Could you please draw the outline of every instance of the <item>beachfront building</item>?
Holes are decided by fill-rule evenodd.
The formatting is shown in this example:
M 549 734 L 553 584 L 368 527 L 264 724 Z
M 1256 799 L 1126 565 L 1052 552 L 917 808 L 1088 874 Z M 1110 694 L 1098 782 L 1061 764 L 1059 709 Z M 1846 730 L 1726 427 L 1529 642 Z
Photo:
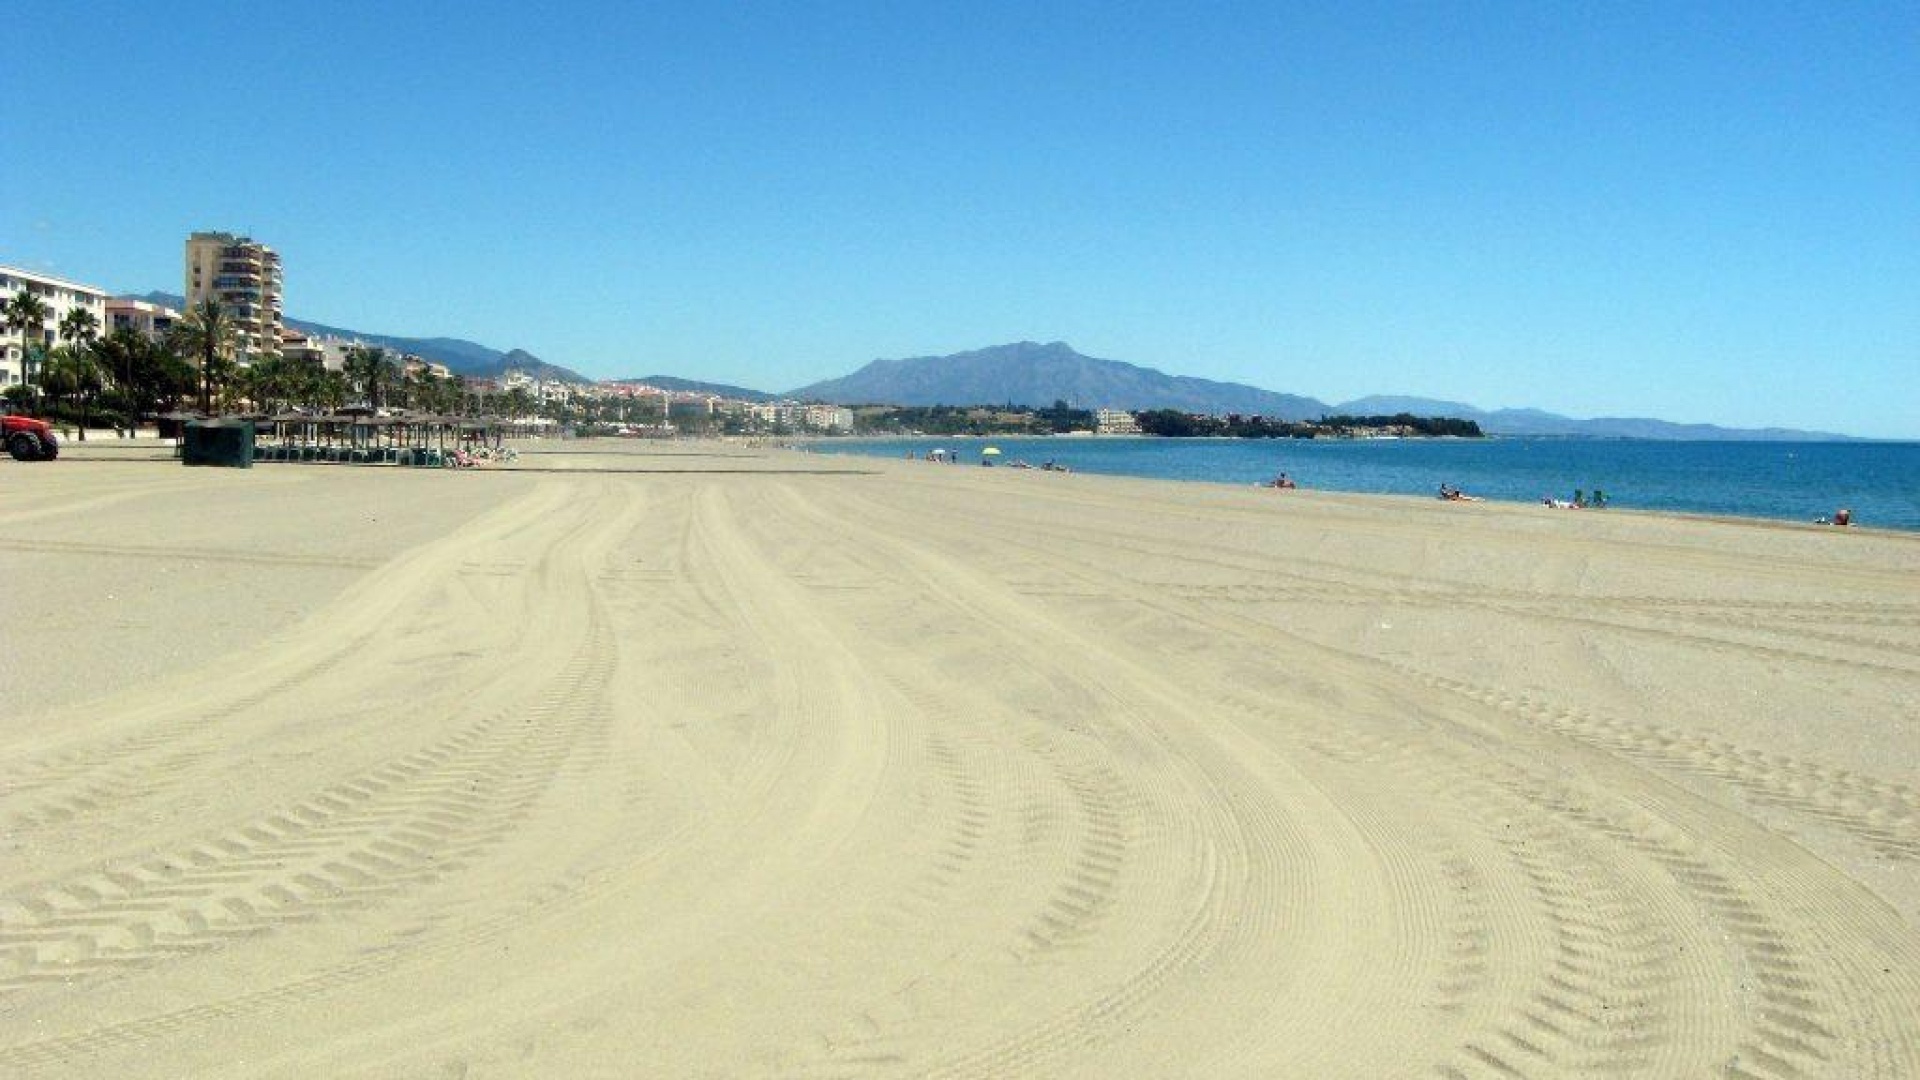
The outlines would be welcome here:
M 300 331 L 283 329 L 280 335 L 280 346 L 279 353 L 282 358 L 297 363 L 310 363 L 326 367 L 326 352 L 320 339 L 316 339 Z
M 716 396 L 691 392 L 679 392 L 670 394 L 668 416 L 670 421 L 702 423 L 709 421 L 718 414 L 718 403 L 720 399 Z
M 190 235 L 185 246 L 185 296 L 190 308 L 210 299 L 218 302 L 239 328 L 241 361 L 278 354 L 283 323 L 282 274 L 280 257 L 274 250 L 247 237 L 223 232 L 197 232 Z
M 503 371 L 501 382 L 508 393 L 520 389 L 534 400 L 544 405 L 564 406 L 571 402 L 574 395 L 574 388 L 566 382 L 555 379 L 542 379 L 537 374 L 523 369 L 513 368 Z
M 622 423 L 636 422 L 664 424 L 669 413 L 669 391 L 645 383 L 631 382 L 601 383 L 594 389 L 602 399 L 618 402 L 616 411 Z
M 154 339 L 162 338 L 171 332 L 180 317 L 180 313 L 167 306 L 139 299 L 122 297 L 109 299 L 106 303 L 106 315 L 103 336 L 123 330 L 132 330 Z
M 416 355 L 408 354 L 403 357 L 406 375 L 413 377 L 428 377 L 440 380 L 449 380 L 453 373 L 447 365 L 426 359 Z
M 842 406 L 824 405 L 808 405 L 803 414 L 805 427 L 824 432 L 852 433 L 853 428 L 853 413 L 851 409 Z
M 1103 408 L 1096 411 L 1096 433 L 1104 435 L 1140 435 L 1141 430 L 1134 415 L 1129 411 Z
M 0 321 L 0 387 L 16 385 L 36 377 L 38 360 L 47 351 L 59 344 L 58 327 L 71 311 L 85 310 L 93 316 L 96 334 L 108 333 L 107 308 L 108 294 L 102 289 L 0 264 L 0 304 L 11 304 L 15 296 L 23 292 L 37 297 L 49 313 L 40 327 L 15 328 Z
M 388 361 L 397 368 L 403 367 L 406 359 L 402 354 L 386 346 L 374 345 L 355 339 L 327 337 L 318 339 L 317 344 L 321 352 L 323 367 L 332 371 L 347 371 L 347 358 L 355 349 L 368 348 L 384 355 Z
M 792 401 L 777 401 L 754 404 L 749 411 L 755 419 L 775 428 L 797 429 L 805 424 L 806 406 Z

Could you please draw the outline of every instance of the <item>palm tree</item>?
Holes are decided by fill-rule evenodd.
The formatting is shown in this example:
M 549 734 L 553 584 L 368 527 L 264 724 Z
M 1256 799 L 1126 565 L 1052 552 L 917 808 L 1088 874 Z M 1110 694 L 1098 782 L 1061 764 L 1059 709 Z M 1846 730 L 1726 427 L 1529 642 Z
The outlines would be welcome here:
M 123 327 L 105 338 L 94 343 L 91 350 L 97 362 L 118 391 L 124 416 L 126 437 L 131 438 L 137 425 L 140 410 L 142 374 L 147 374 L 146 384 L 151 386 L 154 381 L 151 373 L 160 366 L 153 355 L 160 347 L 153 338 L 130 327 Z
M 176 326 L 176 332 L 181 350 L 198 358 L 200 371 L 200 407 L 203 412 L 211 412 L 216 384 L 224 383 L 230 376 L 233 365 L 231 355 L 238 338 L 238 327 L 217 300 L 208 299 L 192 307 Z
M 43 387 L 56 402 L 71 397 L 79 404 L 78 438 L 85 442 L 91 402 L 103 385 L 99 366 L 89 350 L 62 347 L 52 353 L 42 377 Z
M 285 393 L 289 403 L 312 408 L 318 405 L 322 382 L 327 373 L 319 359 L 309 357 L 297 360 L 282 360 L 285 372 Z
M 22 361 L 23 383 L 32 383 L 34 374 L 33 361 L 37 350 L 44 353 L 44 327 L 53 314 L 47 304 L 37 295 L 22 288 L 4 306 L 4 318 L 8 328 L 21 334 L 22 340 Z
M 534 403 L 531 395 L 524 386 L 515 386 L 505 394 L 505 407 L 509 417 L 515 420 L 533 411 Z
M 61 339 L 71 347 L 90 343 L 99 336 L 99 320 L 90 310 L 77 307 L 69 310 L 59 321 L 58 332 Z
M 350 391 L 349 381 L 343 371 L 324 370 L 316 385 L 314 403 L 329 411 L 336 411 L 345 404 Z
M 343 366 L 348 379 L 363 393 L 369 407 L 377 409 L 382 405 L 382 388 L 392 383 L 397 370 L 385 349 L 357 344 L 347 352 Z
M 283 372 L 278 357 L 269 357 L 257 361 L 236 374 L 235 381 L 251 404 L 254 411 L 269 413 L 275 411 L 273 405 L 282 391 L 284 384 Z

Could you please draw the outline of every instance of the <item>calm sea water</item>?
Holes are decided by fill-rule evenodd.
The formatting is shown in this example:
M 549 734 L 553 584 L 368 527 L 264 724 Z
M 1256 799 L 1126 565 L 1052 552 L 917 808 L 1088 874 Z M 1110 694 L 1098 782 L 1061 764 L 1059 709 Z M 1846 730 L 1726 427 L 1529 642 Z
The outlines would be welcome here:
M 1336 441 L 1118 438 L 1010 438 L 1006 439 L 820 440 L 810 446 L 816 452 L 898 457 L 939 447 L 958 451 L 964 464 L 977 467 L 984 446 L 998 446 L 1002 465 L 1021 459 L 1037 467 L 1048 459 L 1082 472 L 1235 484 L 1261 483 L 1287 471 L 1304 487 L 1354 492 L 1432 495 L 1442 482 L 1487 499 L 1537 502 L 1548 495 L 1569 500 L 1576 490 L 1604 490 L 1612 507 L 1811 521 L 1846 506 L 1860 525 L 1920 531 L 1920 443 L 1751 443 L 1541 439 Z

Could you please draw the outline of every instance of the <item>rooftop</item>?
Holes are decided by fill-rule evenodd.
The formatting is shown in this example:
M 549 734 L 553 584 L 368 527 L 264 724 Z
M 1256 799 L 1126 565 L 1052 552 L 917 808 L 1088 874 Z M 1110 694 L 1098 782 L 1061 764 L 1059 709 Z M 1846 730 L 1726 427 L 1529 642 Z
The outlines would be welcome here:
M 60 278 L 41 272 L 4 265 L 0 265 L 0 274 L 31 279 L 40 282 L 96 294 L 104 297 L 108 294 L 104 289 Z

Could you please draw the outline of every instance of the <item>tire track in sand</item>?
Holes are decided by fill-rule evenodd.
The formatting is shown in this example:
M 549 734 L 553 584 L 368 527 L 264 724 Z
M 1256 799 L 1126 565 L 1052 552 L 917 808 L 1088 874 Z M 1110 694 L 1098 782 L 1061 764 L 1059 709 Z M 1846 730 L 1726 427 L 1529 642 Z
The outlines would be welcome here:
M 602 749 L 611 712 L 606 697 L 618 658 L 610 628 L 597 602 L 587 595 L 579 605 L 559 604 L 550 610 L 584 616 L 581 643 L 531 705 L 490 715 L 430 747 L 338 784 L 276 814 L 224 832 L 192 849 L 192 865 L 150 860 L 105 881 L 69 881 L 25 898 L 28 913 L 56 909 L 40 932 L 69 935 L 64 941 L 38 937 L 26 944 L 35 949 L 73 944 L 78 933 L 95 939 L 88 963 L 60 965 L 59 982 L 121 972 L 272 934 L 347 909 L 382 903 L 452 872 L 521 826 L 576 758 Z M 85 1029 L 0 1049 L 0 1067 L 37 1067 L 164 1037 L 195 1026 L 284 1009 L 310 998 L 341 991 L 401 965 L 458 953 L 557 914 L 606 888 L 613 876 L 576 873 L 535 887 L 491 916 L 442 929 L 448 909 L 423 909 L 418 927 L 355 960 L 250 993 Z M 550 554 L 542 562 L 550 587 L 583 575 L 556 568 Z
M 1746 748 L 1721 740 L 1691 736 L 1664 726 L 1632 722 L 1568 706 L 1555 705 L 1399 663 L 1388 663 L 1396 672 L 1427 685 L 1494 707 L 1527 723 L 1636 760 L 1713 779 L 1735 788 L 1753 802 L 1802 814 L 1845 832 L 1876 851 L 1898 859 L 1920 859 L 1920 792 L 1908 785 L 1882 780 L 1842 768 L 1822 766 L 1783 755 Z
M 4 795 L 0 797 L 0 830 L 18 835 L 96 812 L 108 803 L 125 804 L 155 797 L 197 767 L 224 752 L 228 723 L 251 715 L 337 671 L 345 663 L 366 656 L 369 645 L 412 608 L 431 602 L 432 593 L 459 564 L 455 557 L 475 548 L 496 544 L 501 536 L 520 527 L 523 516 L 546 517 L 563 504 L 564 492 L 535 493 L 489 512 L 467 529 L 396 558 L 353 585 L 300 629 L 298 636 L 253 657 L 209 694 L 199 690 L 167 692 L 164 705 L 134 709 L 117 724 L 138 729 L 131 735 L 88 742 L 5 769 Z
M 611 677 L 613 651 L 604 627 L 595 625 L 586 647 L 528 710 L 492 715 L 422 750 L 333 785 L 303 800 L 187 847 L 68 880 L 10 891 L 0 909 L 0 989 L 8 990 L 135 969 L 319 917 L 326 912 L 386 901 L 417 885 L 458 870 L 466 859 L 523 820 L 583 733 L 584 723 L 600 715 L 591 706 Z
M 1280 875 L 1281 868 L 1311 861 L 1297 824 L 1255 786 L 1239 786 L 1230 797 L 1222 787 L 1239 769 L 1230 753 L 1202 763 L 1180 754 L 1156 724 L 1166 715 L 1182 715 L 1187 704 L 1168 694 L 1146 673 L 1121 662 L 1095 663 L 1097 675 L 1052 665 L 1007 643 L 1064 632 L 1012 592 L 978 577 L 970 568 L 935 556 L 922 547 L 879 528 L 861 534 L 862 545 L 879 548 L 872 575 L 949 612 L 955 622 L 1003 643 L 996 655 L 1042 681 L 1063 684 L 1063 692 L 1101 704 L 1103 716 L 1087 725 L 1089 749 L 1112 737 L 1128 745 L 1130 753 L 1164 756 L 1164 767 L 1145 771 L 1161 783 L 1136 795 L 1154 832 L 1178 834 L 1192 844 L 1185 873 L 1196 873 L 1179 922 L 1155 934 L 1148 954 L 1080 1000 L 1055 1005 L 1026 1025 L 970 1049 L 948 1048 L 943 1061 L 916 1071 L 932 1078 L 1050 1075 L 1068 1054 L 1083 1052 L 1123 1033 L 1159 997 L 1209 966 L 1250 962 L 1252 953 L 1267 945 L 1281 912 L 1293 906 L 1287 893 L 1305 881 Z M 1114 845 L 1130 833 L 1117 821 L 1096 773 L 1067 786 L 1096 807 L 1088 840 L 1067 879 L 1087 894 L 1065 893 L 1066 904 L 1043 909 L 1041 930 L 1089 927 L 1110 881 Z M 924 1037 L 929 1016 L 898 1018 L 908 1029 L 859 1041 L 852 1056 L 877 1064 L 913 1058 L 909 1047 L 944 1042 Z M 830 532 L 845 530 L 844 520 L 784 493 L 791 512 Z M 1079 666 L 1091 661 L 1073 631 L 1064 631 Z M 1164 880 L 1168 871 L 1144 866 L 1140 880 Z M 866 502 L 855 498 L 869 527 L 886 515 L 865 515 Z M 1022 730 L 1044 730 L 1044 723 L 1022 725 Z
M 1859 1048 L 1873 1046 L 1876 1060 L 1887 1064 L 1912 1057 L 1913 1032 L 1898 1038 L 1883 1016 L 1874 1028 L 1880 997 L 1871 984 L 1884 981 L 1864 972 L 1857 957 L 1849 961 L 1830 951 L 1822 936 L 1802 926 L 1766 897 L 1758 883 L 1682 828 L 1666 824 L 1638 802 L 1610 798 L 1606 815 L 1580 812 L 1537 781 L 1509 782 L 1511 792 L 1525 805 L 1549 807 L 1560 818 L 1658 868 L 1737 948 L 1740 970 L 1751 973 L 1762 990 L 1761 1006 L 1744 1016 L 1745 1030 L 1721 1065 L 1723 1074 L 1738 1077 L 1833 1075 L 1841 1045 L 1854 1052 L 1854 1066 L 1860 1066 Z M 1139 602 L 1177 617 L 1220 627 L 1232 621 L 1307 649 L 1310 655 L 1337 656 L 1342 663 L 1379 667 L 1374 658 L 1334 650 L 1252 620 L 1201 613 L 1155 602 L 1150 594 Z M 1836 1034 L 1843 1020 L 1867 1026 L 1843 1044 Z M 1833 1002 L 1847 1002 L 1854 1009 L 1850 1016 L 1835 1009 Z M 1866 1075 L 1900 1075 L 1895 1065 Z M 1514 1065 L 1480 1062 L 1495 1073 Z

